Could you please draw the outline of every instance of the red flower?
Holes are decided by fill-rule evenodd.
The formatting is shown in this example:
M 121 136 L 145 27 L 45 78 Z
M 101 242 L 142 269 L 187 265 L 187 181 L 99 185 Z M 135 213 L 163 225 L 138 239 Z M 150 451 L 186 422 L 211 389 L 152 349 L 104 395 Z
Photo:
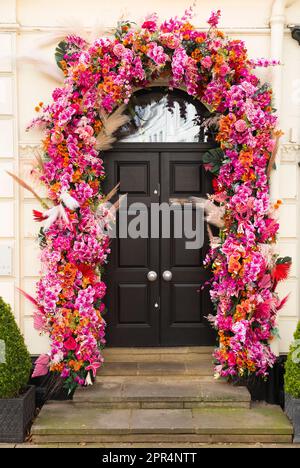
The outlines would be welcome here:
M 157 27 L 156 22 L 152 20 L 147 20 L 149 21 L 145 21 L 142 25 L 142 28 L 145 29 L 146 29 L 150 32 L 155 32 Z
M 77 347 L 77 343 L 73 337 L 69 337 L 64 343 L 64 347 L 69 351 L 72 351 L 76 349 Z
M 43 213 L 37 210 L 33 210 L 33 215 L 34 221 L 41 222 L 46 219 L 48 218 L 44 216 Z
M 79 264 L 81 265 L 76 265 L 76 266 L 80 272 L 81 272 L 84 277 L 88 278 L 88 279 L 92 285 L 93 284 L 98 281 L 98 277 L 97 275 L 91 267 L 85 264 Z
M 274 282 L 273 286 L 273 290 L 275 290 L 279 281 L 282 281 L 288 278 L 292 262 L 290 257 L 284 257 L 286 258 L 282 258 L 278 259 L 276 264 L 271 274 Z

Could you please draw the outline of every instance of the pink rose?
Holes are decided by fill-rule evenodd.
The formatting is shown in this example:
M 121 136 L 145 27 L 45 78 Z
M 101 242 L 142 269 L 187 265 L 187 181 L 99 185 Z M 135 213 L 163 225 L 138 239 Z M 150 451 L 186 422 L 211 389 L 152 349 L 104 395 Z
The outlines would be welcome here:
M 236 121 L 234 125 L 237 132 L 241 133 L 245 131 L 247 129 L 247 125 L 245 121 L 242 119 L 240 119 Z
M 77 348 L 77 344 L 74 338 L 73 337 L 69 337 L 64 343 L 64 346 L 68 351 L 72 351 L 76 349 Z
M 230 68 L 227 64 L 223 64 L 220 68 L 219 72 L 220 76 L 224 77 L 225 76 L 227 75 L 230 70 Z
M 125 51 L 125 48 L 123 44 L 118 43 L 118 44 L 115 45 L 113 49 L 113 53 L 119 58 L 121 58 Z
M 212 60 L 210 56 L 207 56 L 205 57 L 201 60 L 201 64 L 203 68 L 210 69 L 212 65 Z

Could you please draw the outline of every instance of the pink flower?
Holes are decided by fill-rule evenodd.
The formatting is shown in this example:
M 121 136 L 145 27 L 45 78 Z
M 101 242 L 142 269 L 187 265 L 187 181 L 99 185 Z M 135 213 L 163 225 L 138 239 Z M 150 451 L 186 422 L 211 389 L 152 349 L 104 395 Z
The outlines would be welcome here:
M 69 337 L 64 343 L 64 347 L 69 351 L 74 351 L 77 347 L 78 346 L 74 338 L 73 337 Z
M 49 356 L 45 354 L 43 354 L 39 356 L 35 362 L 35 367 L 33 372 L 32 377 L 33 378 L 45 375 L 48 373 L 49 367 L 48 369 L 49 360 Z
M 218 25 L 220 16 L 221 16 L 221 11 L 219 10 L 216 11 L 218 12 L 212 12 L 210 17 L 208 21 L 206 22 L 212 27 L 216 27 Z
M 97 370 L 101 365 L 99 362 L 94 362 L 92 363 L 86 367 L 87 372 L 88 371 L 91 370 L 94 378 L 96 378 Z
M 147 16 L 141 27 L 144 29 L 146 29 L 150 32 L 155 32 L 157 29 L 157 25 L 158 17 L 156 13 L 154 13 L 152 14 Z
M 212 60 L 210 56 L 206 56 L 201 60 L 200 64 L 201 62 L 202 67 L 206 69 L 210 69 L 212 65 Z
M 157 26 L 156 22 L 149 20 L 147 21 L 146 21 L 142 24 L 142 28 L 145 29 L 146 29 L 151 32 L 154 32 L 156 30 Z
M 157 65 L 164 65 L 169 58 L 167 54 L 165 54 L 163 47 L 158 45 L 156 42 L 153 42 L 149 44 L 149 48 L 147 54 Z
M 55 130 L 51 135 L 51 142 L 55 144 L 60 144 L 64 139 L 63 133 L 61 131 L 57 130 Z
M 242 119 L 240 119 L 236 121 L 234 125 L 237 132 L 241 133 L 245 131 L 247 129 L 247 125 L 245 121 Z
M 219 71 L 219 75 L 223 77 L 225 76 L 229 73 L 230 69 L 230 67 L 226 64 L 222 64 Z
M 113 49 L 113 53 L 119 58 L 121 58 L 123 55 L 125 51 L 126 50 L 124 45 L 120 43 L 119 43 L 115 45 Z

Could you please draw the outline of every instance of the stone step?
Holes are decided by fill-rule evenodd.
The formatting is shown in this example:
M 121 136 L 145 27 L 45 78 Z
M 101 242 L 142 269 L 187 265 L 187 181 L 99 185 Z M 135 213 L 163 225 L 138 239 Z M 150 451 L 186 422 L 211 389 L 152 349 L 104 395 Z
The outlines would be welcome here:
M 215 347 L 207 346 L 193 346 L 191 347 L 130 347 L 132 348 L 121 347 L 105 348 L 103 351 L 104 356 L 107 358 L 112 356 L 133 355 L 142 355 L 146 356 L 153 355 L 151 356 L 160 355 L 173 355 L 175 356 L 191 354 L 212 354 Z
M 133 360 L 133 356 L 131 360 L 122 361 L 123 357 L 121 355 L 118 360 L 105 362 L 103 366 L 99 369 L 98 374 L 99 378 L 106 376 L 186 376 L 199 376 L 213 378 L 213 370 L 212 357 L 210 356 L 204 359 L 200 359 L 196 358 L 188 360 L 175 361 L 165 360 Z
M 214 407 L 240 407 L 249 408 L 251 400 L 250 394 L 246 388 L 231 385 L 224 381 L 203 381 L 199 379 L 185 378 L 170 379 L 167 377 L 131 377 L 105 377 L 99 378 L 95 384 L 88 388 L 79 388 L 75 393 L 73 401 L 80 404 L 85 403 L 92 404 L 100 408 L 177 408 Z
M 162 409 L 103 409 L 95 410 L 95 406 L 86 404 L 80 405 L 71 402 L 49 402 L 42 409 L 32 428 L 32 440 L 34 444 L 77 443 L 163 443 L 167 442 L 182 443 L 292 443 L 292 426 L 280 408 L 267 405 L 256 405 L 253 409 L 234 408 Z

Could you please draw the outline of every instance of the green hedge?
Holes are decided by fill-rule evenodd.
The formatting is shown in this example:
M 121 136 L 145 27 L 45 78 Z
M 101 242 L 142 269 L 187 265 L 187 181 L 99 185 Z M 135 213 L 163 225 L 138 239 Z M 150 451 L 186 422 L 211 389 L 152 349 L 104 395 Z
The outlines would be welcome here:
M 295 358 L 300 360 L 300 321 L 294 334 L 294 339 L 299 341 L 296 343 L 291 344 L 285 367 L 285 392 L 289 394 L 295 398 L 300 398 L 300 362 L 295 362 Z
M 23 338 L 15 321 L 13 314 L 9 305 L 5 303 L 0 296 L 0 340 L 3 340 L 5 347 L 5 362 L 0 363 L 0 398 L 10 398 L 18 396 L 22 390 L 27 384 L 30 376 L 31 368 L 31 359 Z

